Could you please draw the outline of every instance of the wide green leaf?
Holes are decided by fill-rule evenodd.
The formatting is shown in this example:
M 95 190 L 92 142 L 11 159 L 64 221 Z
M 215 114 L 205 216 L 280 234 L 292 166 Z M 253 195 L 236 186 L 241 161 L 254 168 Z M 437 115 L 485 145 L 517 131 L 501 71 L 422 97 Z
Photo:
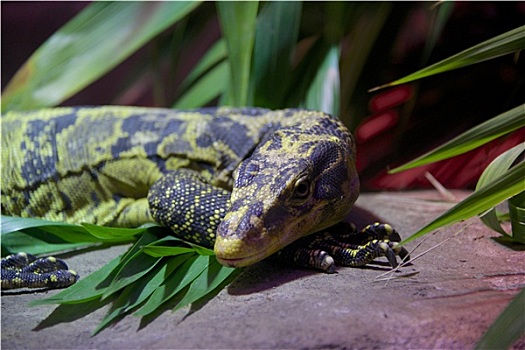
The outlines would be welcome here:
M 489 142 L 501 136 L 519 129 L 525 127 L 525 103 L 501 114 L 476 126 L 437 148 L 400 167 L 390 170 L 389 173 L 397 173 L 412 168 L 452 157 L 464 153 Z
M 1 248 L 2 250 L 2 256 L 22 252 L 30 253 L 34 255 L 47 254 L 77 249 L 84 248 L 97 244 L 98 243 L 90 242 L 68 243 L 55 236 L 43 231 L 32 229 L 26 229 L 28 230 L 12 232 L 2 236 Z
M 2 255 L 16 253 L 22 251 L 36 255 L 41 254 L 46 254 L 75 249 L 88 247 L 102 242 L 102 240 L 90 234 L 84 227 L 80 225 L 48 221 L 39 219 L 1 216 L 1 237 Z M 120 243 L 127 242 L 134 238 L 110 238 L 104 242 Z
M 302 4 L 301 2 L 277 2 L 267 2 L 262 9 L 257 19 L 257 23 L 253 61 L 253 76 L 251 80 L 254 91 L 254 105 L 270 108 L 281 108 L 282 104 L 290 82 L 292 57 L 298 36 Z
M 253 99 L 249 94 L 249 87 L 252 55 L 255 35 L 258 2 L 221 2 L 216 3 L 221 27 L 223 35 L 228 51 L 228 60 L 230 64 L 229 95 L 230 99 L 229 104 L 233 106 L 247 106 L 252 104 Z
M 339 58 L 340 50 L 338 46 L 332 46 L 328 51 L 311 84 L 308 89 L 304 103 L 304 108 L 322 111 L 334 115 L 338 115 L 340 107 L 340 86 L 339 63 Z
M 106 227 L 89 224 L 83 224 L 81 225 L 50 221 L 32 218 L 25 218 L 6 216 L 2 216 L 1 232 L 2 240 L 2 254 L 13 253 L 24 251 L 33 254 L 45 254 L 90 246 L 99 243 L 124 243 L 133 241 L 138 235 L 142 234 L 148 230 L 163 230 L 155 224 L 146 224 L 138 228 L 120 228 Z
M 504 174 L 473 193 L 468 197 L 422 228 L 412 235 L 401 242 L 403 244 L 420 237 L 427 233 L 446 225 L 455 223 L 483 213 L 505 200 L 521 192 L 525 191 L 525 183 L 523 180 L 525 177 L 525 162 L 522 162 L 508 171 Z
M 34 218 L 26 218 L 10 216 L 2 215 L 0 219 L 1 220 L 0 229 L 1 234 L 4 235 L 13 232 L 19 231 L 25 229 L 37 227 L 54 225 L 57 226 L 64 226 L 70 228 L 78 228 L 80 225 L 66 223 L 64 222 L 57 222 Z
M 464 67 L 504 55 L 516 52 L 525 49 L 525 25 L 517 28 L 483 42 L 454 55 L 418 71 L 395 81 L 372 89 L 370 91 L 406 83 L 426 77 L 448 71 Z
M 2 111 L 17 109 L 25 110 L 57 105 L 103 75 L 122 61 L 155 36 L 182 18 L 199 5 L 199 2 L 190 1 L 186 2 L 94 2 L 51 36 L 28 60 L 9 83 L 2 97 Z

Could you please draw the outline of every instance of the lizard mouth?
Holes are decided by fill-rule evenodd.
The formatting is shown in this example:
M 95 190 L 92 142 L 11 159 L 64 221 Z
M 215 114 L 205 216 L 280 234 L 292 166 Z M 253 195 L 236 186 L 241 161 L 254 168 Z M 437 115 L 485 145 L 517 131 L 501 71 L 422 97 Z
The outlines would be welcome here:
M 221 264 L 225 266 L 236 268 L 237 267 L 242 267 L 248 265 L 250 265 L 242 263 L 246 260 L 246 258 L 242 258 L 230 259 L 221 258 L 217 256 L 217 261 Z
M 231 258 L 221 257 L 220 254 L 216 254 L 216 258 L 219 263 L 225 266 L 233 267 L 235 268 L 240 267 L 244 267 L 258 262 L 262 260 L 272 254 L 266 254 L 266 252 L 260 253 L 248 256 L 236 258 Z
M 279 249 L 279 247 L 275 247 L 271 245 L 265 249 L 257 249 L 254 247 L 247 244 L 241 240 L 235 239 L 231 240 L 218 237 L 215 243 L 214 251 L 215 251 L 217 261 L 223 265 L 231 267 L 244 267 L 258 262 L 264 259 Z

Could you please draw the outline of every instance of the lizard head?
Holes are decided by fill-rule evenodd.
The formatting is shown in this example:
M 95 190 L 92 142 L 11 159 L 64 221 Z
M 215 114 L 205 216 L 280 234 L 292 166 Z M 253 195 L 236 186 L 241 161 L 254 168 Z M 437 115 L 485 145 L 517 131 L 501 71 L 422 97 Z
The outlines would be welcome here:
M 340 135 L 315 135 L 302 132 L 280 130 L 275 132 L 257 147 L 252 155 L 240 164 L 234 174 L 234 184 L 230 201 L 230 208 L 218 228 L 214 250 L 219 262 L 226 266 L 239 267 L 250 265 L 267 257 L 300 238 L 338 223 L 347 215 L 358 196 L 359 182 L 355 166 L 355 147 L 353 139 L 347 131 Z

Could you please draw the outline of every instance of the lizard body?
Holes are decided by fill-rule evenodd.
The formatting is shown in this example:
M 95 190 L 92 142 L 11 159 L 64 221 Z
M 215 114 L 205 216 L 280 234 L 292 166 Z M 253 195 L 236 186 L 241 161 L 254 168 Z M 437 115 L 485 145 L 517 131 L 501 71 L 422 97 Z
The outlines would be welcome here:
M 337 118 L 320 112 L 293 109 L 277 111 L 254 108 L 248 109 L 214 108 L 185 111 L 149 108 L 108 106 L 102 107 L 58 108 L 27 112 L 9 112 L 2 116 L 2 214 L 76 223 L 86 222 L 110 226 L 134 227 L 153 221 L 170 228 L 176 236 L 207 247 L 213 247 L 220 263 L 231 266 L 245 266 L 264 259 L 301 238 L 322 232 L 338 223 L 347 215 L 358 196 L 359 182 L 355 166 L 355 144 L 352 135 Z M 381 255 L 405 252 L 387 239 L 396 236 L 388 226 L 378 229 L 368 228 L 359 241 L 361 247 L 346 246 L 348 259 L 345 265 L 362 265 Z M 324 250 L 314 249 L 318 238 L 310 238 L 306 254 L 295 248 L 281 255 L 302 264 L 328 270 L 332 269 L 333 262 Z M 347 229 L 354 237 L 356 229 Z M 376 248 L 370 248 L 372 240 Z

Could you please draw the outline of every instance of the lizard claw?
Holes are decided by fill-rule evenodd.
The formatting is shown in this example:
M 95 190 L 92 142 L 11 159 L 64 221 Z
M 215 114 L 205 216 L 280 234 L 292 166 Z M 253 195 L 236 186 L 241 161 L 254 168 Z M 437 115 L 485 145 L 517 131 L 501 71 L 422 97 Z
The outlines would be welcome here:
M 335 264 L 346 266 L 363 266 L 371 262 L 378 257 L 385 256 L 394 269 L 399 265 L 397 255 L 404 261 L 410 260 L 408 251 L 398 243 L 401 239 L 399 235 L 390 225 L 377 223 L 366 227 L 358 233 L 354 225 L 342 223 L 334 226 L 326 231 L 305 237 L 293 243 L 277 253 L 279 259 L 302 266 L 311 267 L 330 273 L 335 272 Z M 344 232 L 336 232 L 342 228 Z

